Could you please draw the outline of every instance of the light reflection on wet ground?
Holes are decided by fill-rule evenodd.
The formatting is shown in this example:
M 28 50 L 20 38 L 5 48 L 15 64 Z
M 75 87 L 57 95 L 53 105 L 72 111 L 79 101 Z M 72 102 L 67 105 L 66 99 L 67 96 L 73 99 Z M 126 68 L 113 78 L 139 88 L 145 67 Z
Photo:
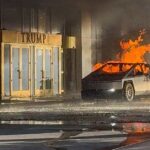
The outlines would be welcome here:
M 14 122 L 12 121 L 1 121 L 1 123 L 10 123 L 15 124 L 13 125 L 8 125 L 2 124 L 0 130 L 0 135 L 9 135 L 30 134 L 43 135 L 42 133 L 47 133 L 51 134 L 55 132 L 59 132 L 59 138 L 50 139 L 50 137 L 44 138 L 42 139 L 51 149 L 58 150 L 72 150 L 76 149 L 95 150 L 110 150 L 114 148 L 120 147 L 137 143 L 145 141 L 150 139 L 150 98 L 145 99 L 136 99 L 132 102 L 127 102 L 119 100 L 97 100 L 87 101 L 79 100 L 75 101 L 69 100 L 65 102 L 53 102 L 47 101 L 41 102 L 33 102 L 25 103 L 23 102 L 18 104 L 14 103 L 11 107 L 9 103 L 3 105 L 0 110 L 1 115 L 0 116 L 7 120 L 9 120 L 9 114 L 12 118 L 13 115 Z M 29 122 L 32 124 L 43 124 L 41 125 L 15 125 L 17 123 L 19 124 L 19 119 L 25 124 Z M 108 130 L 111 133 L 106 134 Z M 51 123 L 55 120 L 55 124 Z M 114 134 L 115 132 L 120 134 Z M 40 141 L 41 139 L 35 139 Z M 128 133 L 128 135 L 123 133 Z
M 129 123 L 131 124 L 119 124 L 115 127 L 109 127 L 111 126 L 105 128 L 105 125 L 100 127 L 88 126 L 81 125 L 75 126 L 66 124 L 62 125 L 5 125 L 1 125 L 0 128 L 0 150 L 1 150 L 1 146 L 3 142 L 12 142 L 17 143 L 18 140 L 19 142 L 25 144 L 25 143 L 34 142 L 36 148 L 36 143 L 40 142 L 53 150 L 79 150 L 77 149 L 86 150 L 109 150 L 133 144 L 142 142 L 147 140 L 150 139 L 150 132 L 146 132 L 146 129 L 149 129 L 150 124 L 143 124 L 142 128 L 142 124 L 134 123 L 135 124 Z M 141 132 L 142 130 L 143 126 L 145 130 L 144 134 Z M 125 131 L 129 131 L 130 128 L 130 132 L 129 134 L 125 133 Z M 137 133 L 136 130 L 140 132 Z M 8 144 L 9 146 L 12 144 Z M 31 147 L 33 148 L 33 144 Z M 137 128 L 140 127 L 140 129 Z M 13 146 L 15 145 L 14 143 Z M 19 150 L 21 149 L 16 149 Z

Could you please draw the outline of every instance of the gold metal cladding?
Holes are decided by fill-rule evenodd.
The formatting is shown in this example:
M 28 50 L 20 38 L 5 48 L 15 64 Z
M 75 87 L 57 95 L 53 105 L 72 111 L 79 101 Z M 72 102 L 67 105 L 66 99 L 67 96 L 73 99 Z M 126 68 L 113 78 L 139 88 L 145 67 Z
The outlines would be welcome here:
M 59 75 L 58 73 L 59 79 L 58 84 L 59 88 L 58 95 L 59 93 L 60 95 L 63 90 L 61 86 L 62 86 L 62 71 L 63 73 L 62 66 L 62 56 L 61 54 L 63 51 L 61 47 L 62 45 L 62 36 L 60 35 L 55 35 L 40 33 L 36 33 L 32 32 L 32 33 L 23 32 L 19 32 L 3 30 L 1 32 L 1 73 L 2 71 L 1 78 L 1 89 L 2 97 L 5 97 L 4 84 L 4 56 L 4 45 L 9 43 L 10 47 L 10 58 L 9 62 L 10 67 L 9 76 L 9 83 L 10 97 L 21 97 L 23 98 L 33 96 L 49 96 L 53 95 L 53 81 L 54 75 L 53 71 L 55 66 L 53 66 L 53 49 L 54 47 L 59 49 L 59 55 L 58 53 L 59 61 L 58 59 L 59 67 Z M 50 52 L 50 66 L 51 80 L 50 78 L 51 89 L 46 89 L 45 87 L 45 83 L 43 83 L 43 89 L 36 89 L 36 69 L 38 66 L 36 68 L 36 60 L 35 62 L 36 50 L 38 48 L 42 49 L 43 55 L 43 63 L 42 76 L 44 81 L 45 79 L 45 72 L 46 74 L 45 65 L 45 60 L 44 62 L 45 56 L 45 50 L 49 50 Z M 19 90 L 14 92 L 13 87 L 13 83 L 12 79 L 13 77 L 12 70 L 13 72 L 12 59 L 12 54 L 13 48 L 19 48 L 19 68 L 18 72 L 19 76 Z M 23 69 L 22 62 L 22 48 L 27 48 L 29 57 L 27 61 L 28 61 L 28 80 L 29 78 L 28 85 L 29 86 L 28 90 L 23 90 L 22 87 L 22 67 Z M 34 55 L 32 59 L 31 57 Z M 34 91 L 30 91 L 33 90 L 34 88 Z M 34 74 L 34 79 L 33 77 Z

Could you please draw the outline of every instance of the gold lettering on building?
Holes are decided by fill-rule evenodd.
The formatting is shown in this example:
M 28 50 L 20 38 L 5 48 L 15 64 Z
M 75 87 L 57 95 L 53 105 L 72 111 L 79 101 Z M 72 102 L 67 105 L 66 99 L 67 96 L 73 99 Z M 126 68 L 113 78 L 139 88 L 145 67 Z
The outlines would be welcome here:
M 42 33 L 28 33 L 24 32 L 20 34 L 22 34 L 22 43 L 39 43 L 44 44 L 47 37 L 46 34 Z

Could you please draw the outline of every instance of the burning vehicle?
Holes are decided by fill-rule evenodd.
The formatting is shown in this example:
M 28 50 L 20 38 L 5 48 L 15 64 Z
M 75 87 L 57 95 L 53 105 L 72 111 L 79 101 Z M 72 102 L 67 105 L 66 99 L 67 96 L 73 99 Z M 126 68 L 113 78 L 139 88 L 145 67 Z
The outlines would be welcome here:
M 150 52 L 150 44 L 143 44 L 143 39 L 142 37 L 145 33 L 144 29 L 143 31 L 140 31 L 140 34 L 136 40 L 123 41 L 123 39 L 120 43 L 120 46 L 122 50 L 116 57 L 116 60 L 112 61 L 109 61 L 103 64 L 99 63 L 94 66 L 93 70 L 94 71 L 82 79 L 82 89 L 81 94 L 83 99 L 96 97 L 97 98 L 101 98 L 117 96 L 119 95 L 119 98 L 123 97 L 124 98 L 128 101 L 132 101 L 136 95 L 149 95 L 150 93 L 150 66 L 145 59 L 145 54 Z
M 82 80 L 82 90 L 81 94 L 83 99 L 96 97 L 97 98 L 104 98 L 108 97 L 119 96 L 123 97 L 128 101 L 132 101 L 136 95 L 145 95 L 150 94 L 150 66 L 149 64 L 141 63 L 132 63 L 112 62 L 108 62 L 100 67 L 100 68 L 90 74 L 84 78 Z

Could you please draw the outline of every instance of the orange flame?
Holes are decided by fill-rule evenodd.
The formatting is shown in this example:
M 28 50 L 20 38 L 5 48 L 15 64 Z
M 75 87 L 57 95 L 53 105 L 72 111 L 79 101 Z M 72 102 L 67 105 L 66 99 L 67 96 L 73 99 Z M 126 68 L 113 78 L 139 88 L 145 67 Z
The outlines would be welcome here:
M 145 34 L 145 30 L 141 30 L 137 39 L 133 41 L 134 40 L 129 39 L 129 41 L 127 41 L 121 40 L 120 42 L 120 46 L 122 50 L 119 54 L 117 54 L 115 61 L 119 60 L 117 61 L 121 62 L 126 63 L 137 63 L 146 62 L 144 58 L 144 54 L 147 52 L 150 52 L 150 44 L 142 44 L 143 40 L 143 35 Z M 97 70 L 98 69 L 103 65 L 99 63 L 93 66 L 93 71 Z
M 95 71 L 100 68 L 103 64 L 102 63 L 98 63 L 94 65 L 92 70 Z

